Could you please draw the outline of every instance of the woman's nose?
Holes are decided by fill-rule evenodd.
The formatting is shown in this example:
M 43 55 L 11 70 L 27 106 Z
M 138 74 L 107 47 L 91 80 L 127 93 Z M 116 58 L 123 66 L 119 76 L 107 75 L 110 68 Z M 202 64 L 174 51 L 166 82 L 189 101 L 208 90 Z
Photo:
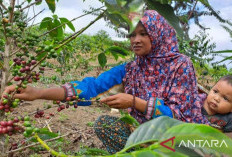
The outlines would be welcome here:
M 141 40 L 140 36 L 139 35 L 135 35 L 133 42 L 136 43 L 140 42 Z

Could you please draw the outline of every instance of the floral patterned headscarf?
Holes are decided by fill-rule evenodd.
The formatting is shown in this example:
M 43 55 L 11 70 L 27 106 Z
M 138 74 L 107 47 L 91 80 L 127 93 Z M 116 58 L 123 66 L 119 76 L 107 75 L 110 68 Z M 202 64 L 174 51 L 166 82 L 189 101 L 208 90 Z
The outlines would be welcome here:
M 175 31 L 167 22 L 163 17 L 153 10 L 148 10 L 140 20 L 145 28 L 150 38 L 152 45 L 152 49 L 150 53 L 145 56 L 136 56 L 136 59 L 126 65 L 126 74 L 123 80 L 124 82 L 125 92 L 133 95 L 147 101 L 152 97 L 156 97 L 164 100 L 165 105 L 168 105 L 173 112 L 176 118 L 183 121 L 189 122 L 204 123 L 208 123 L 207 119 L 201 114 L 202 102 L 198 98 L 197 85 L 196 78 L 192 63 L 188 57 L 184 55 L 179 53 L 177 39 Z M 144 114 L 130 107 L 129 111 L 131 115 L 138 119 L 143 119 L 139 122 L 143 122 L 147 120 L 144 116 Z

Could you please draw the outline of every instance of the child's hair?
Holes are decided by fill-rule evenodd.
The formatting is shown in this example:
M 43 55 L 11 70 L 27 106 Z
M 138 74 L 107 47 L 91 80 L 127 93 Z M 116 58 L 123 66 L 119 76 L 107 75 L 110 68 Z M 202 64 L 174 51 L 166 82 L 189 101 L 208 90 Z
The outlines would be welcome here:
M 220 78 L 219 81 L 225 81 L 231 85 L 232 87 L 232 75 L 227 75 L 225 76 Z

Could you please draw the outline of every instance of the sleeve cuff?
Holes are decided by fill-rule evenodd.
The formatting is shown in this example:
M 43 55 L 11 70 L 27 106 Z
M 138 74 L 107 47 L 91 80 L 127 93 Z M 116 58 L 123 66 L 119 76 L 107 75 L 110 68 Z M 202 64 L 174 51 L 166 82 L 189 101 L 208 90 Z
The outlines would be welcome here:
M 156 98 L 154 97 L 152 97 L 148 100 L 145 112 L 145 115 L 146 119 L 150 120 L 152 117 L 154 113 L 155 108 L 155 104 Z
M 64 99 L 65 101 L 67 97 L 71 97 L 76 95 L 75 90 L 72 84 L 71 83 L 67 83 L 61 86 L 64 90 L 65 92 L 65 99 Z

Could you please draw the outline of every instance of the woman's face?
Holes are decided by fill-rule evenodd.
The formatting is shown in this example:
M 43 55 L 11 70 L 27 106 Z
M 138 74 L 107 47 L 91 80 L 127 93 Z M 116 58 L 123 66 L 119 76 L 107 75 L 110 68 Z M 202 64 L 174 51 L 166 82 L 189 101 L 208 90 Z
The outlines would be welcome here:
M 142 24 L 143 23 L 139 22 L 135 30 L 131 33 L 129 37 L 130 39 L 132 49 L 135 53 L 136 55 L 140 56 L 144 56 L 150 53 L 151 51 L 151 46 L 152 48 L 151 41 L 147 32 L 145 28 Z

